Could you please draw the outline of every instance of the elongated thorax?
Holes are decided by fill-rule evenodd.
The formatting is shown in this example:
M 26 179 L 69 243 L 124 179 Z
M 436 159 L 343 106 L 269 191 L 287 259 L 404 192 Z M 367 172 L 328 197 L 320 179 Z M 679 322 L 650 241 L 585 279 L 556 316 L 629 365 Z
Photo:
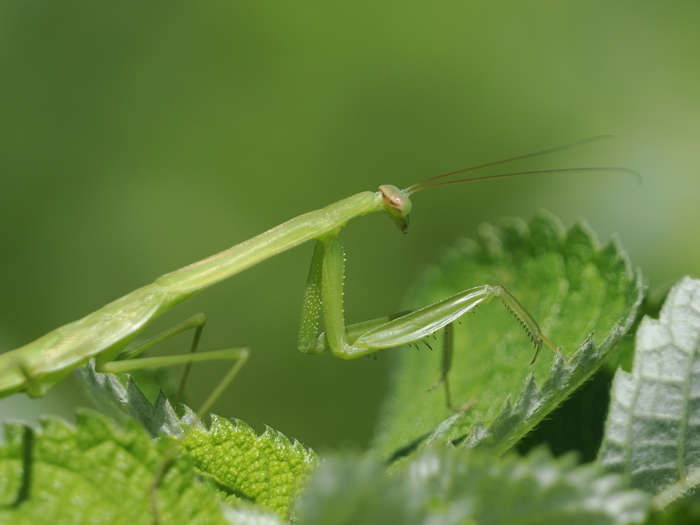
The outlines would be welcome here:
M 376 192 L 362 192 L 321 209 L 301 215 L 248 240 L 212 256 L 158 278 L 156 282 L 168 290 L 175 290 L 186 293 L 203 289 L 240 272 L 264 260 L 300 244 L 341 228 L 351 219 L 381 209 L 382 203 L 380 194 Z

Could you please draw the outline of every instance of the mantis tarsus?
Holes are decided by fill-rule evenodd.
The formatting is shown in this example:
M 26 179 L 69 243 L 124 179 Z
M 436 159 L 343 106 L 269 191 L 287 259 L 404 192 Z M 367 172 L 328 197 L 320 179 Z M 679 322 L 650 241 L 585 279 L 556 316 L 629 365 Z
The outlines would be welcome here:
M 362 192 L 321 209 L 299 216 L 229 249 L 158 278 L 152 283 L 130 293 L 77 321 L 63 326 L 20 348 L 0 355 L 0 397 L 23 391 L 34 397 L 41 396 L 74 369 L 95 358 L 98 372 L 127 372 L 147 367 L 167 365 L 217 359 L 235 360 L 235 364 L 197 413 L 203 417 L 250 356 L 248 348 L 232 348 L 196 353 L 205 318 L 201 313 L 136 346 L 130 344 L 155 318 L 199 292 L 264 260 L 312 239 L 316 241 L 303 302 L 298 345 L 301 352 L 317 354 L 329 351 L 345 360 L 366 355 L 381 349 L 398 346 L 418 341 L 445 327 L 478 305 L 499 296 L 524 325 L 536 348 L 535 359 L 543 343 L 555 349 L 541 332 L 535 320 L 514 296 L 498 285 L 482 285 L 459 293 L 427 306 L 398 317 L 386 317 L 345 326 L 342 297 L 344 264 L 343 250 L 337 239 L 341 229 L 351 219 L 376 211 L 384 210 L 403 233 L 408 229 L 411 206 L 410 195 L 423 189 L 473 180 L 550 172 L 604 170 L 627 170 L 623 168 L 580 168 L 512 173 L 435 183 L 440 178 L 484 167 L 540 155 L 583 144 L 603 137 L 595 137 L 579 142 L 501 160 L 430 178 L 402 190 L 390 185 L 381 185 L 378 192 Z M 194 340 L 189 354 L 133 359 L 144 351 L 178 333 L 195 328 Z M 450 366 L 447 359 L 439 382 L 445 381 Z M 322 316 L 326 332 L 319 335 L 319 321 Z M 184 386 L 187 368 L 180 386 Z

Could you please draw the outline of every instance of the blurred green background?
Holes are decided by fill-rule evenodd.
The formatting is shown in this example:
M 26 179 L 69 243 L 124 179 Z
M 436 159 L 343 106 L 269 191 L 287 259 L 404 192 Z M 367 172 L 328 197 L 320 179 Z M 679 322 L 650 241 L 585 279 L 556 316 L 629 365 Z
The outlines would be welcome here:
M 446 188 L 415 196 L 411 235 L 403 236 L 379 214 L 354 221 L 341 235 L 347 253 L 346 318 L 353 322 L 397 311 L 411 281 L 459 236 L 473 236 L 479 223 L 512 214 L 527 219 L 541 206 L 560 216 L 567 225 L 584 216 L 605 242 L 616 232 L 653 291 L 686 273 L 698 275 L 700 207 L 700 4 L 696 1 L 570 1 L 320 2 L 101 2 L 5 0 L 0 11 L 0 350 L 16 348 L 167 272 L 231 246 L 299 214 L 384 183 L 405 186 L 432 175 L 605 133 L 615 139 L 513 166 L 517 169 L 617 165 L 638 169 L 645 179 L 641 187 L 624 174 L 537 176 Z M 254 356 L 214 412 L 241 419 L 260 431 L 265 423 L 319 450 L 340 445 L 366 446 L 385 389 L 392 349 L 374 358 L 346 362 L 327 356 L 307 357 L 294 347 L 301 300 L 312 244 L 281 255 L 203 293 L 162 318 L 156 328 L 164 328 L 200 310 L 210 317 L 202 348 L 249 345 Z M 87 404 L 70 382 L 37 401 L 18 395 L 0 400 L 0 416 L 25 418 L 38 412 L 71 415 L 75 406 Z M 223 365 L 197 365 L 189 390 L 193 406 L 203 400 Z M 162 351 L 184 351 L 190 338 L 183 338 Z

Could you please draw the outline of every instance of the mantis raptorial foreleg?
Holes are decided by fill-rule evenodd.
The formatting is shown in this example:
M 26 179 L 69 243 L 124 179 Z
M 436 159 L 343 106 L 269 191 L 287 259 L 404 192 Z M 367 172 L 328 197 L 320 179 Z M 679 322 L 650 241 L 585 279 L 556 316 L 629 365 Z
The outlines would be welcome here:
M 419 341 L 442 329 L 446 332 L 445 336 L 441 376 L 434 388 L 444 383 L 446 389 L 447 405 L 453 410 L 447 377 L 451 366 L 452 354 L 452 332 L 449 325 L 480 304 L 489 302 L 495 297 L 500 297 L 505 305 L 521 323 L 532 340 L 536 350 L 533 363 L 544 343 L 555 351 L 555 346 L 544 336 L 534 318 L 510 292 L 500 285 L 484 285 L 471 288 L 424 307 L 393 318 L 385 317 L 345 327 L 343 307 L 344 253 L 335 235 L 327 235 L 317 241 L 313 256 L 302 308 L 302 316 L 299 337 L 299 349 L 307 353 L 315 354 L 331 351 L 335 356 L 347 359 L 363 356 L 381 349 L 394 347 Z M 319 319 L 323 315 L 326 333 L 319 333 Z

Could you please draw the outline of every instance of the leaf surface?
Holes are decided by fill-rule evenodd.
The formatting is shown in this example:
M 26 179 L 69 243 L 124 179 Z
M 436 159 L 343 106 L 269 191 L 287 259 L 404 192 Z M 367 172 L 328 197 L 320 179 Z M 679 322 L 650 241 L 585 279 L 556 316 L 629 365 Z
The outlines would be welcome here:
M 622 473 L 631 486 L 644 489 L 657 496 L 655 502 L 661 508 L 700 484 L 700 280 L 685 277 L 671 290 L 657 320 L 645 317 L 638 328 L 632 372 L 628 373 L 620 369 L 616 373 L 604 440 L 599 459 L 600 463 L 610 471 Z
M 37 432 L 22 424 L 5 424 L 6 443 L 0 446 L 0 524 L 15 525 L 44 523 L 132 525 L 153 523 L 154 517 L 151 507 L 150 489 L 163 462 L 164 454 L 174 443 L 170 438 L 156 444 L 140 426 L 133 422 L 118 430 L 106 417 L 91 411 L 80 411 L 76 428 L 56 418 L 48 418 L 41 421 L 42 429 Z M 167 471 L 157 489 L 158 507 L 162 521 L 169 524 L 207 524 L 226 523 L 221 512 L 219 492 L 212 484 L 199 479 L 187 458 L 177 458 Z
M 465 316 L 455 330 L 455 349 L 450 377 L 453 405 L 470 407 L 462 413 L 454 414 L 447 408 L 443 393 L 428 390 L 439 377 L 441 355 L 439 342 L 430 344 L 435 350 L 431 351 L 424 347 L 401 349 L 393 383 L 393 389 L 385 406 L 374 448 L 379 457 L 398 458 L 434 443 L 461 443 L 465 446 L 487 448 L 500 452 L 508 450 L 594 372 L 620 341 L 635 320 L 642 297 L 641 277 L 632 270 L 625 253 L 614 240 L 601 248 L 591 230 L 581 221 L 565 232 L 557 219 L 547 212 L 539 212 L 527 225 L 519 219 L 505 220 L 500 226 L 482 225 L 478 240 L 464 240 L 444 257 L 440 264 L 430 269 L 411 297 L 410 307 L 423 306 L 465 289 L 484 284 L 500 284 L 513 293 L 538 322 L 544 334 L 563 350 L 554 353 L 544 348 L 533 366 L 528 365 L 534 354 L 528 336 L 511 314 L 496 300 Z
M 404 472 L 397 476 L 387 476 L 383 466 L 370 460 L 351 457 L 329 459 L 319 470 L 310 483 L 309 489 L 300 502 L 300 519 L 306 525 L 383 525 L 388 523 L 446 525 L 486 523 L 494 525 L 530 525 L 546 523 L 550 525 L 611 525 L 642 522 L 648 509 L 648 498 L 642 491 L 625 489 L 621 476 L 607 474 L 597 465 L 576 466 L 573 455 L 555 459 L 543 449 L 537 449 L 523 458 L 514 454 L 496 459 L 492 453 L 436 449 L 424 453 L 408 464 Z
M 184 445 L 198 469 L 213 477 L 219 485 L 227 488 L 233 495 L 274 511 L 282 518 L 289 519 L 292 503 L 318 462 L 317 455 L 296 441 L 292 441 L 269 427 L 259 436 L 247 425 L 241 421 L 231 421 L 214 415 L 210 428 L 195 427 L 187 434 Z
M 269 427 L 259 436 L 246 424 L 239 420 L 228 420 L 212 414 L 210 427 L 205 427 L 192 411 L 186 407 L 184 416 L 179 419 L 165 395 L 161 392 L 153 405 L 148 401 L 131 377 L 124 386 L 115 375 L 96 373 L 93 364 L 89 363 L 81 372 L 82 379 L 102 408 L 122 421 L 134 418 L 155 437 L 162 433 L 178 437 L 183 437 L 183 428 L 190 428 L 185 435 L 184 446 L 198 471 L 212 477 L 232 503 L 249 502 L 273 511 L 283 519 L 289 519 L 293 501 L 305 482 L 309 474 L 317 465 L 318 459 L 315 453 L 295 440 L 291 440 Z

